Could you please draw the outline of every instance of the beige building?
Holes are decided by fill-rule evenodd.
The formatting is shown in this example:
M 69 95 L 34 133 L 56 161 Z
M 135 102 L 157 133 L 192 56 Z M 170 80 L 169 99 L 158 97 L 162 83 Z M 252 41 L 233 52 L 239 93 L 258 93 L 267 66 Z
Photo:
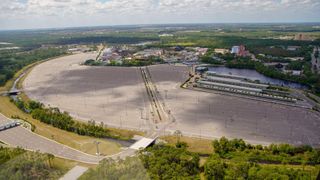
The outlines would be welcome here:
M 231 52 L 227 49 L 214 49 L 214 52 L 217 53 L 225 54 Z

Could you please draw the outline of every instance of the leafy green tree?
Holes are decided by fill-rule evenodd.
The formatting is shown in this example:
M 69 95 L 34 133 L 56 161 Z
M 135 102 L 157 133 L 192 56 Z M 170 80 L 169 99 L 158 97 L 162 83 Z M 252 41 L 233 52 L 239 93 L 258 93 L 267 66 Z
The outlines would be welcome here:
M 219 153 L 217 154 L 223 155 L 229 152 L 235 151 L 238 150 L 242 151 L 246 149 L 247 147 L 246 143 L 241 139 L 237 139 L 229 140 L 227 138 L 223 137 L 219 139 L 221 140 L 214 140 L 212 143 L 214 150 L 214 152 Z
M 239 162 L 229 163 L 227 166 L 225 179 L 248 179 L 249 177 L 249 170 L 252 166 L 253 165 L 249 163 L 242 161 L 244 162 Z
M 195 153 L 189 152 L 184 148 L 177 148 L 169 146 L 161 145 L 157 145 L 148 148 L 140 153 L 140 158 L 143 163 L 145 168 L 147 169 L 151 179 L 199 179 L 199 175 L 200 171 L 199 166 L 199 155 Z
M 218 180 L 223 179 L 225 175 L 226 165 L 219 157 L 212 155 L 207 161 L 204 166 L 204 173 L 207 179 L 210 180 Z
M 43 108 L 44 105 L 42 103 L 31 100 L 30 102 L 29 100 L 29 105 L 28 106 L 30 110 L 38 109 Z
M 178 141 L 175 146 L 177 147 L 175 148 L 184 148 L 184 149 L 188 147 L 188 144 L 185 142 Z
M 9 148 L 3 149 L 3 147 L 0 151 L 0 158 L 2 161 L 0 164 L 0 179 L 30 180 L 37 179 L 57 179 L 65 173 L 66 173 L 66 170 L 51 166 L 48 162 L 53 160 L 54 157 L 43 154 L 36 152 L 27 152 L 23 150 L 19 149 L 7 149 Z M 5 152 L 10 156 L 6 156 L 5 162 L 3 158 L 3 152 Z
M 146 180 L 150 179 L 146 170 L 143 165 L 143 164 L 139 159 L 138 157 L 129 157 L 124 160 L 120 159 L 116 161 L 111 159 L 106 159 L 101 162 L 97 168 L 88 170 L 85 174 L 80 177 L 80 180 L 98 180 L 102 179 L 115 180 Z

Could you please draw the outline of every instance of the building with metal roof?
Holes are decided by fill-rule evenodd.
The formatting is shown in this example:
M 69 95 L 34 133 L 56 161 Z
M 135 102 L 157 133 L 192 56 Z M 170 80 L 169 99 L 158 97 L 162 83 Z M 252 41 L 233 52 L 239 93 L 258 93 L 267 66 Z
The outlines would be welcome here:
M 255 83 L 247 82 L 237 79 L 233 79 L 221 77 L 212 76 L 208 76 L 205 78 L 209 81 L 215 82 L 228 84 L 233 85 L 248 87 L 254 88 L 258 88 L 265 89 L 269 87 L 270 86 L 265 84 L 261 84 Z
M 233 79 L 237 79 L 244 80 L 248 79 L 248 77 L 235 75 L 225 74 L 218 74 L 217 72 L 213 71 L 207 71 L 206 74 L 206 76 L 213 76 L 224 77 Z
M 262 91 L 264 90 L 257 88 L 246 87 L 234 85 L 221 83 L 206 81 L 200 80 L 197 82 L 200 87 L 203 87 L 213 89 L 219 89 L 229 91 L 240 91 L 238 92 L 244 91 L 258 93 L 264 92 Z

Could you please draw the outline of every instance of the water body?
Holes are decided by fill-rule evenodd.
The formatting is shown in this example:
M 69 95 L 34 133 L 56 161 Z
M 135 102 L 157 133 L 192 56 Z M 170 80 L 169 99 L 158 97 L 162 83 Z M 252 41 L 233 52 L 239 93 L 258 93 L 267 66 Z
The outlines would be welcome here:
M 301 84 L 283 80 L 271 78 L 263 75 L 254 70 L 246 69 L 237 69 L 225 67 L 209 67 L 209 71 L 212 71 L 223 74 L 229 74 L 241 76 L 244 76 L 251 80 L 258 80 L 262 83 L 264 83 L 274 85 L 283 86 L 293 88 L 301 89 L 305 89 L 307 88 L 306 86 Z
M 20 49 L 20 47 L 3 47 L 5 48 L 0 48 L 0 50 L 9 50 Z
M 4 42 L 0 42 L 0 45 L 9 45 L 13 43 Z

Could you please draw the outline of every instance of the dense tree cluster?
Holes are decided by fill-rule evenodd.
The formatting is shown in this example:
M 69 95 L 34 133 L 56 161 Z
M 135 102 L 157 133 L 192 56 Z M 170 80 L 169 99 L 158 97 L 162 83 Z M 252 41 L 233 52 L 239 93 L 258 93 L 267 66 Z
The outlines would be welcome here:
M 26 151 L 20 148 L 15 148 L 13 149 L 7 148 L 0 146 L 0 163 L 1 165 L 13 158 L 22 154 Z
M 207 179 L 211 180 L 218 179 L 244 179 L 253 180 L 276 179 L 312 179 L 310 172 L 300 169 L 288 168 L 284 166 L 276 166 L 274 167 L 261 165 L 254 163 L 243 161 L 236 161 L 223 159 L 217 155 L 212 155 L 207 161 L 204 166 L 204 173 Z
M 12 149 L 8 148 L 0 147 L 0 163 L 1 167 L 0 170 L 0 179 L 17 179 L 26 180 L 33 179 L 57 179 L 65 173 L 65 170 L 58 167 L 53 163 L 55 157 L 50 154 L 43 154 L 36 152 L 28 152 L 24 150 L 17 148 Z
M 310 49 L 310 47 L 306 46 L 302 47 L 295 51 L 292 51 L 286 50 L 284 46 L 278 47 L 267 47 L 263 46 L 265 47 L 254 47 L 250 48 L 250 51 L 255 54 L 262 54 L 274 56 L 279 57 L 303 57 L 307 55 L 309 55 Z
M 122 44 L 133 44 L 148 41 L 157 41 L 160 39 L 157 37 L 143 36 L 142 34 L 133 36 L 132 36 L 124 34 L 122 36 L 120 35 L 99 36 L 75 37 L 70 37 L 62 39 L 57 40 L 57 44 L 79 44 L 84 43 L 82 44 L 95 43 L 103 43 Z
M 223 137 L 219 140 L 214 140 L 212 143 L 214 151 L 206 161 L 202 169 L 199 164 L 199 156 L 195 153 L 187 152 L 187 144 L 183 142 L 177 142 L 175 147 L 163 145 L 156 145 L 140 152 L 140 156 L 151 179 L 199 179 L 202 171 L 207 179 L 250 179 L 254 180 L 273 179 L 308 179 L 313 178 L 317 172 L 313 172 L 299 168 L 293 168 L 282 165 L 287 163 L 300 164 L 308 164 L 315 165 L 319 164 L 320 151 L 308 146 L 293 146 L 286 144 L 281 144 L 277 145 L 273 144 L 269 146 L 253 145 L 245 143 L 242 139 L 235 139 L 229 140 Z
M 199 155 L 188 151 L 184 147 L 180 148 L 162 145 L 157 145 L 148 148 L 141 153 L 140 157 L 143 163 L 145 168 L 147 169 L 151 179 L 199 179 L 199 175 L 200 171 L 199 166 Z
M 61 55 L 62 55 L 66 52 L 62 49 L 54 48 L 51 48 L 47 49 L 40 49 L 24 52 L 17 52 L 13 50 L 4 51 L 0 51 L 0 86 L 5 84 L 8 80 L 12 78 L 17 71 L 21 69 L 25 66 L 32 63 L 49 58 L 54 57 Z
M 162 37 L 160 43 L 152 46 L 163 47 L 167 47 L 180 45 L 181 46 L 187 46 L 196 47 L 194 46 L 213 48 L 229 48 L 235 45 L 245 44 L 249 50 L 259 52 L 266 52 L 266 47 L 275 46 L 285 46 L 283 47 L 292 46 L 303 46 L 305 47 L 309 45 L 320 45 L 320 40 L 311 41 L 313 42 L 307 41 L 281 40 L 279 39 L 263 39 L 261 38 L 264 31 L 260 29 L 261 34 L 256 34 L 256 31 L 252 32 L 248 31 L 249 32 L 227 32 L 222 35 L 216 32 L 212 31 L 205 31 L 194 33 L 187 33 L 179 32 L 175 33 L 175 36 L 169 37 Z M 287 56 L 300 55 L 303 53 L 303 49 L 300 53 L 295 54 L 285 50 L 281 53 L 285 52 Z M 277 49 L 271 54 L 278 54 L 281 52 Z M 255 34 L 254 36 L 252 38 L 252 34 Z
M 320 164 L 320 149 L 314 149 L 308 145 L 298 146 L 292 146 L 288 144 L 273 144 L 264 147 L 260 145 L 255 146 L 250 144 L 246 144 L 243 140 L 237 139 L 229 140 L 223 137 L 219 140 L 214 140 L 213 143 L 214 152 L 221 157 L 226 158 L 236 158 L 242 160 L 252 162 L 271 163 L 282 164 L 280 163 L 299 164 L 309 164 L 313 165 Z
M 34 119 L 37 119 L 44 123 L 49 124 L 60 129 L 76 133 L 80 135 L 85 135 L 99 138 L 110 137 L 112 138 L 127 139 L 126 137 L 123 137 L 117 134 L 112 134 L 109 130 L 105 128 L 103 124 L 96 125 L 94 121 L 90 121 L 89 123 L 83 123 L 76 121 L 66 112 L 62 112 L 57 108 L 53 108 L 51 107 L 47 108 L 41 103 L 34 101 L 30 101 L 27 103 L 25 103 L 19 99 L 14 101 L 18 108 L 19 108 L 27 113 L 30 113 Z
M 82 176 L 81 176 L 80 180 L 99 180 L 103 179 L 114 180 L 124 180 L 128 179 L 133 180 L 148 180 L 150 179 L 146 170 L 141 161 L 138 157 L 128 157 L 124 160 L 120 159 L 117 161 L 110 159 L 106 159 L 101 162 L 100 163 L 98 167 L 94 169 L 91 169 L 88 171 Z
M 299 61 L 294 61 L 290 62 L 286 68 L 286 69 L 291 70 L 303 70 L 303 65 L 304 67 L 305 62 Z

